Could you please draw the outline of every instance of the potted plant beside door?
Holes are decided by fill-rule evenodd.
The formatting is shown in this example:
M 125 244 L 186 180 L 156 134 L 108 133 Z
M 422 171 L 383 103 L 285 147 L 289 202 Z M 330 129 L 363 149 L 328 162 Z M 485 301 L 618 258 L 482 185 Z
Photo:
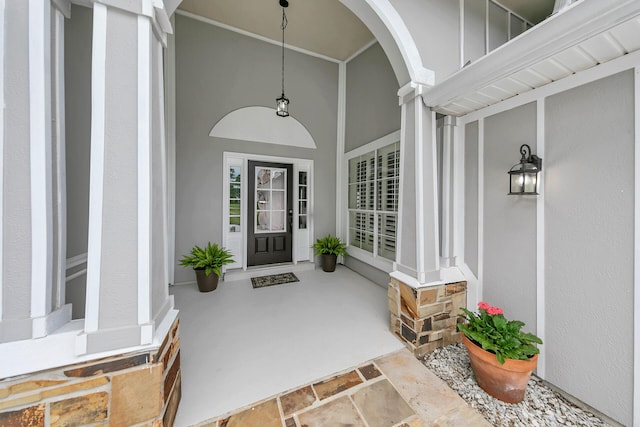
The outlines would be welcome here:
M 180 266 L 189 266 L 193 268 L 196 274 L 197 283 L 200 292 L 210 292 L 217 288 L 219 278 L 222 274 L 222 267 L 234 262 L 232 254 L 227 250 L 209 242 L 205 248 L 201 248 L 197 245 L 192 248 L 189 255 L 184 255 L 180 262 Z
M 340 238 L 332 236 L 330 234 L 322 238 L 318 238 L 313 246 L 316 254 L 321 256 L 321 265 L 324 272 L 334 272 L 336 267 L 337 256 L 344 255 L 348 255 L 346 249 L 346 244 L 341 241 Z

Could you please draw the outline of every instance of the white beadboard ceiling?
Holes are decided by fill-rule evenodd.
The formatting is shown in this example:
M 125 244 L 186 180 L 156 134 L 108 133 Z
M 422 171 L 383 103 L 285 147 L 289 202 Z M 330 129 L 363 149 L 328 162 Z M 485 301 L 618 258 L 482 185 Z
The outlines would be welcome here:
M 373 40 L 373 36 L 362 22 L 338 0 L 289 0 L 289 6 L 286 10 L 289 23 L 285 33 L 285 43 L 338 60 L 345 60 Z M 181 10 L 277 41 L 281 40 L 280 24 L 282 13 L 278 0 L 183 0 L 179 7 Z M 495 0 L 534 24 L 548 17 L 553 10 L 554 0 Z
M 631 53 L 640 49 L 640 3 L 636 0 L 620 0 L 613 6 L 597 0 L 576 3 L 570 10 L 552 17 L 521 36 L 504 45 L 427 91 L 425 102 L 437 112 L 448 115 L 461 116 L 553 82 L 573 74 Z

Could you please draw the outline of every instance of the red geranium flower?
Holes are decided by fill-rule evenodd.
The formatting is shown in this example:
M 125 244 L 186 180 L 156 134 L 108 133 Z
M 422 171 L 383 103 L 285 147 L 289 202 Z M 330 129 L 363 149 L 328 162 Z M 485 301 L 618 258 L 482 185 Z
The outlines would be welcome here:
M 496 315 L 503 314 L 503 310 L 499 307 L 495 306 L 490 306 L 487 310 L 486 308 L 487 313 L 491 315 Z
M 483 301 L 482 301 L 478 303 L 478 307 L 479 309 L 488 310 L 491 306 L 487 303 Z

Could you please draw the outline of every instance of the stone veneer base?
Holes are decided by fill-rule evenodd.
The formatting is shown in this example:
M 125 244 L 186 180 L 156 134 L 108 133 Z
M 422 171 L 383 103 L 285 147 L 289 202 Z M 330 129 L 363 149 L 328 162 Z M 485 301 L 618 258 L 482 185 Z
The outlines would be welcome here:
M 152 351 L 129 353 L 36 373 L 18 378 L 0 381 L 0 426 L 58 426 L 83 425 L 172 426 L 174 421 L 181 395 L 179 320 L 176 319 L 160 347 Z
M 390 328 L 405 344 L 408 349 L 413 352 L 416 357 L 420 357 L 438 348 L 462 341 L 462 335 L 457 329 L 458 315 L 460 306 L 466 308 L 466 295 L 467 283 L 463 281 L 439 285 L 414 288 L 392 277 L 388 286 L 388 306 L 390 314 Z

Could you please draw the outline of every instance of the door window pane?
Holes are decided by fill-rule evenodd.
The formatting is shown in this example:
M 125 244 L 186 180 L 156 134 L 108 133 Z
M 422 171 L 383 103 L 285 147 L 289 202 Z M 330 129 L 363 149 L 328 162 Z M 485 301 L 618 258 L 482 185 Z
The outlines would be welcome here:
M 229 169 L 229 221 L 228 226 L 230 232 L 241 232 L 241 200 L 242 178 L 242 170 L 241 166 L 230 166 Z
M 285 214 L 287 210 L 287 196 L 286 192 L 287 170 L 279 168 L 267 168 L 259 166 L 255 168 L 255 177 L 256 181 L 255 190 L 255 199 L 256 203 L 255 210 L 256 214 L 255 225 L 255 233 L 280 232 L 285 230 Z
M 307 229 L 308 199 L 307 171 L 300 171 L 298 174 L 298 193 L 299 197 L 298 216 L 298 229 Z

